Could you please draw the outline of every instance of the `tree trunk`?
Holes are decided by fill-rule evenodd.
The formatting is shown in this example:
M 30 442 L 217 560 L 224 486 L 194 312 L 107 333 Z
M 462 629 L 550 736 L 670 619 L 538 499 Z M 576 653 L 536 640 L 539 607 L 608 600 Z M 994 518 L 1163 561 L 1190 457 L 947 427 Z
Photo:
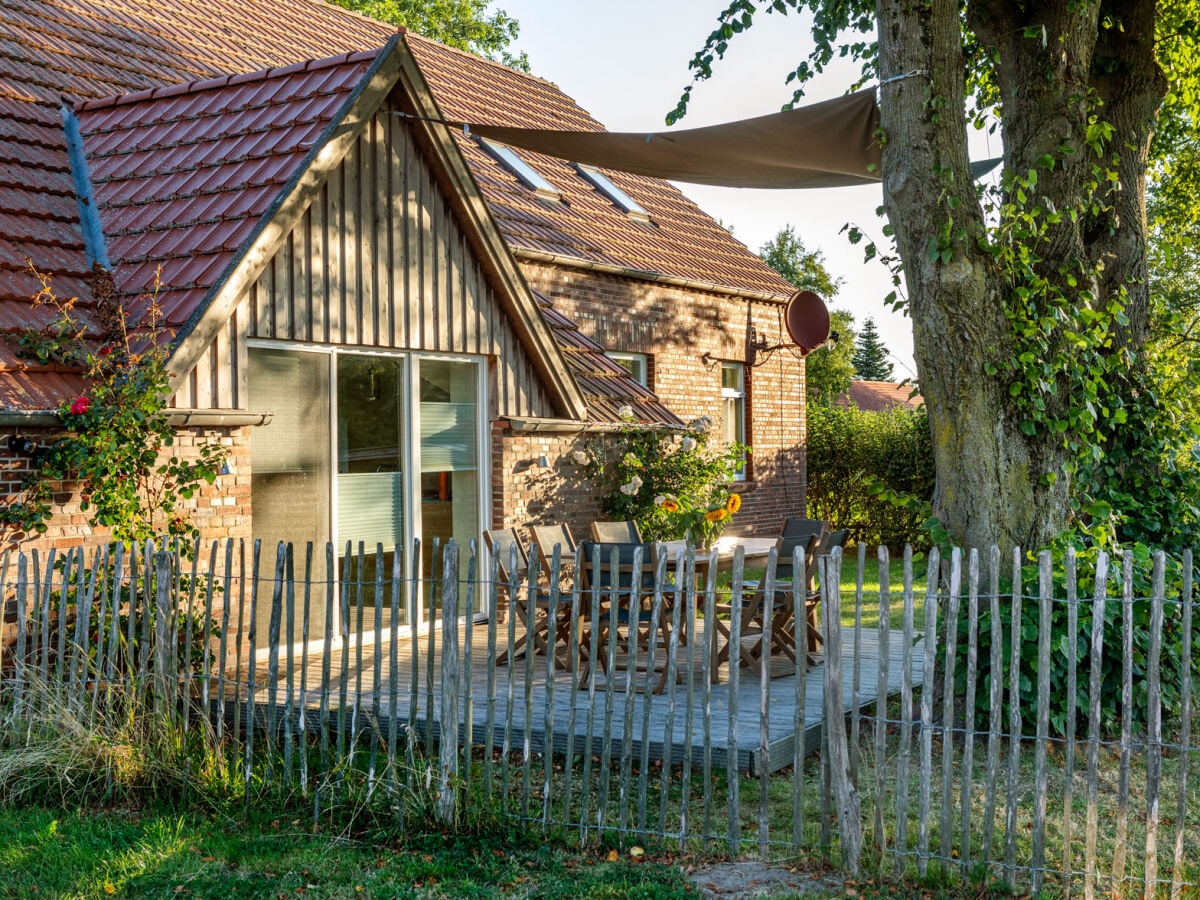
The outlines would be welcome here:
M 933 509 L 959 544 L 1040 547 L 1068 525 L 1071 454 L 1062 435 L 1046 428 L 1030 428 L 1009 395 L 1013 377 L 997 367 L 1020 352 L 1005 312 L 1013 279 L 987 247 L 987 226 L 969 174 L 964 109 L 965 89 L 961 9 L 954 0 L 877 0 L 885 205 L 903 261 L 914 327 L 914 353 L 931 423 L 937 480 Z M 1103 308 L 1117 290 L 1127 290 L 1128 324 L 1117 329 L 1109 354 L 1137 350 L 1145 338 L 1148 318 L 1144 206 L 1145 164 L 1153 115 L 1163 94 L 1163 82 L 1153 60 L 1154 0 L 1107 0 L 1101 5 L 1064 0 L 1031 4 L 1000 0 L 974 0 L 968 4 L 968 21 L 984 51 L 992 55 L 1002 114 L 1006 171 L 1023 176 L 1037 168 L 1037 196 L 1059 210 L 1078 211 L 1048 226 L 1034 249 L 1033 270 L 1061 289 L 1058 297 Z M 1096 167 L 1113 166 L 1120 177 L 1099 197 L 1110 205 L 1100 216 L 1091 212 L 1089 185 Z M 1069 420 L 1073 396 L 1065 373 L 1044 396 L 1050 416 Z M 1086 138 L 1094 115 L 1115 128 L 1104 157 L 1097 158 Z M 1083 271 L 1100 262 L 1101 271 L 1067 287 L 1064 273 Z M 1047 297 L 1035 295 L 1023 302 L 1040 315 Z M 1122 28 L 1101 28 L 1102 16 L 1115 16 Z
M 948 0 L 915 5 L 904 0 L 877 0 L 883 134 L 884 201 L 904 265 L 914 331 L 914 351 L 922 392 L 929 412 L 937 477 L 933 509 L 957 542 L 970 547 L 1039 545 L 1066 525 L 1066 478 L 1045 485 L 1042 474 L 1061 469 L 1064 459 L 1056 441 L 1025 436 L 1009 411 L 1007 384 L 987 372 L 994 357 L 1012 352 L 995 259 L 978 245 L 985 232 L 984 219 L 969 172 L 964 108 L 964 72 L 958 3 Z M 919 73 L 888 84 L 887 78 L 912 72 Z

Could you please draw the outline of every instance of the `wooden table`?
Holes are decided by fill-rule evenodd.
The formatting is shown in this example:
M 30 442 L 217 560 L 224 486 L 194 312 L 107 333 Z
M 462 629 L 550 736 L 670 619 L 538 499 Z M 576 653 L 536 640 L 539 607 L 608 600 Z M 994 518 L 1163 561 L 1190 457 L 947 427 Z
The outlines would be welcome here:
M 775 537 L 739 537 L 726 535 L 718 539 L 714 547 L 717 554 L 717 571 L 728 571 L 732 569 L 737 549 L 743 549 L 745 566 L 766 566 L 770 553 L 778 541 Z M 710 679 L 714 684 L 719 682 L 719 663 L 723 649 L 714 640 L 711 646 Z M 672 561 L 680 554 L 686 552 L 686 542 L 682 540 L 662 542 Z M 697 581 L 701 573 L 707 573 L 711 552 L 696 550 Z M 700 616 L 700 595 L 698 590 L 696 613 Z M 732 660 L 740 659 L 741 653 L 729 655 Z M 717 627 L 717 623 L 706 623 L 706 627 Z
M 736 550 L 739 546 L 744 548 L 746 564 L 765 564 L 771 550 L 776 544 L 776 537 L 738 537 L 725 535 L 718 539 L 715 546 L 718 555 L 717 560 L 719 570 L 726 570 L 732 567 Z M 672 559 L 681 552 L 686 552 L 686 542 L 681 540 L 662 542 Z M 706 564 L 711 552 L 696 550 L 697 565 Z

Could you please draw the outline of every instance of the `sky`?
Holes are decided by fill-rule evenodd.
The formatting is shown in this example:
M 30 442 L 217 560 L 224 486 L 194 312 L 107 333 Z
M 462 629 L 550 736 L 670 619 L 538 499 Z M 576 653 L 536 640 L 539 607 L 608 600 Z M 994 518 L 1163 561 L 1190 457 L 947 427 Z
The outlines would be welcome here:
M 520 34 L 514 49 L 527 52 L 533 73 L 555 83 L 611 131 L 663 131 L 665 116 L 690 80 L 687 63 L 715 25 L 722 0 L 608 0 L 602 3 L 567 0 L 497 0 L 493 3 L 520 21 Z M 681 184 L 680 188 L 704 210 L 731 229 L 755 253 L 784 226 L 791 225 L 809 250 L 821 250 L 830 273 L 844 282 L 837 297 L 826 299 L 832 307 L 849 309 L 859 325 L 868 317 L 874 318 L 883 342 L 894 355 L 895 379 L 913 377 L 911 321 L 885 306 L 883 300 L 893 288 L 890 273 L 877 261 L 864 264 L 862 246 L 852 246 L 840 229 L 849 222 L 882 241 L 883 222 L 875 213 L 882 200 L 880 186 L 788 191 L 723 188 Z M 734 38 L 725 59 L 716 64 L 714 78 L 695 87 L 687 116 L 675 128 L 696 127 L 777 112 L 792 96 L 784 77 L 806 56 L 812 45 L 806 21 L 795 15 L 759 14 L 752 29 Z M 813 83 L 806 96 L 814 102 L 845 93 L 856 77 L 857 65 L 845 62 Z

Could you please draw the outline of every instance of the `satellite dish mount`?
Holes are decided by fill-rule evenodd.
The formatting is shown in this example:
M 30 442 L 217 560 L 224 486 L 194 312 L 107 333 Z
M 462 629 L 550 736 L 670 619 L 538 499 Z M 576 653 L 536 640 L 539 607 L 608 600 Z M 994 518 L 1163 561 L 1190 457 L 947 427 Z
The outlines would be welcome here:
M 802 358 L 821 346 L 836 342 L 838 336 L 831 331 L 830 314 L 824 301 L 814 292 L 807 290 L 798 290 L 789 300 L 785 309 L 785 326 L 792 343 L 769 344 L 764 336 L 760 336 L 752 324 L 747 347 L 747 364 L 752 367 L 764 364 L 774 352 L 784 347 L 795 345 Z

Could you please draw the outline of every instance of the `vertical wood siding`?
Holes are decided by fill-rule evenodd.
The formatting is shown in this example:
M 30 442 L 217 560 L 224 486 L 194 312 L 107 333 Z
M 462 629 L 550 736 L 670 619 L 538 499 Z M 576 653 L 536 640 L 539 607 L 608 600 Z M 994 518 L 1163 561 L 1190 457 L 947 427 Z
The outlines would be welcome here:
M 405 123 L 385 113 L 374 118 L 247 293 L 230 323 L 179 387 L 172 404 L 181 408 L 245 408 L 245 337 L 301 342 L 492 356 L 493 416 L 554 416 L 554 409 L 452 210 Z

